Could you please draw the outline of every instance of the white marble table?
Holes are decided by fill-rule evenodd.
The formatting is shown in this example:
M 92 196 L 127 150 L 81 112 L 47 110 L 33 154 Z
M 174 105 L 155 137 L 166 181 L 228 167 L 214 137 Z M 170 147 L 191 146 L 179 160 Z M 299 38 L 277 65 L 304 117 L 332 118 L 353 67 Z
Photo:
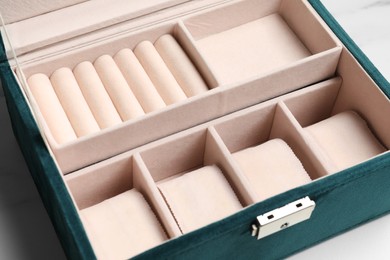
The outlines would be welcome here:
M 66 259 L 50 221 L 37 192 L 12 133 L 3 95 L 0 87 L 0 237 L 0 260 L 39 259 Z M 382 72 L 386 78 L 390 80 L 390 0 L 357 0 L 353 1 L 343 0 L 322 0 L 347 31 L 374 63 Z M 293 260 L 300 259 L 390 259 L 390 214 L 379 219 L 288 258 Z

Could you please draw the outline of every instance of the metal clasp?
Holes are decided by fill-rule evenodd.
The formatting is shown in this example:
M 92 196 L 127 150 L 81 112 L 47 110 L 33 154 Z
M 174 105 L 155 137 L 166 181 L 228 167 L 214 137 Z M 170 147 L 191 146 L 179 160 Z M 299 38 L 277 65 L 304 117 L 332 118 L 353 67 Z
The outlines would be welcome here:
M 280 208 L 271 211 L 257 217 L 256 219 L 256 223 L 252 225 L 252 230 L 251 235 L 260 239 L 304 221 L 310 219 L 312 213 L 315 207 L 315 202 L 308 197 L 306 197 L 288 204 Z

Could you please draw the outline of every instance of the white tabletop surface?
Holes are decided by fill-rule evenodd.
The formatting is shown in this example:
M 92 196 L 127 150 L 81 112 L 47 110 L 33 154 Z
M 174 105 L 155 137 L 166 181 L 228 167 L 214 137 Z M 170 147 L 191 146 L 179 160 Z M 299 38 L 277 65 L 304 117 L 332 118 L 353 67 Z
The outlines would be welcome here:
M 3 94 L 0 87 L 0 260 L 33 259 L 65 259 L 63 251 L 31 178 L 12 132 Z M 390 0 L 323 0 L 323 2 L 351 36 L 380 70 L 386 78 L 390 80 Z M 310 259 L 390 259 L 390 214 L 337 237 L 290 257 L 291 260 Z

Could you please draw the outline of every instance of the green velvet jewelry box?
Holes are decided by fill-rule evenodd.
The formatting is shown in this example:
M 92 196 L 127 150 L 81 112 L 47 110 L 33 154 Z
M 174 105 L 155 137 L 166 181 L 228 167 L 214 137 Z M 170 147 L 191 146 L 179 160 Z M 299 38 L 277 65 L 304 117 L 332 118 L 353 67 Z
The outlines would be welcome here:
M 117 0 L 111 9 L 98 1 L 76 1 L 71 5 L 48 13 L 33 7 L 36 13 L 12 20 L 12 7 L 0 8 L 6 24 L 2 29 L 0 74 L 15 135 L 67 256 L 72 259 L 117 259 L 133 257 L 137 259 L 197 259 L 201 258 L 274 259 L 283 258 L 387 213 L 390 209 L 390 158 L 388 152 L 390 145 L 390 119 L 386 115 L 390 107 L 390 85 L 327 11 L 318 0 L 179 1 L 131 2 Z M 126 118 L 126 104 L 136 110 L 134 102 L 121 103 L 125 95 L 114 94 L 126 83 L 142 112 Z M 53 108 L 41 105 L 53 104 L 47 91 L 37 92 L 36 86 L 52 86 L 59 105 Z M 87 83 L 91 78 L 99 79 L 101 89 L 88 92 Z M 108 126 L 107 112 L 111 107 L 118 120 Z M 138 63 L 129 69 L 124 64 L 133 57 Z M 147 85 L 159 95 L 143 95 Z M 95 72 L 84 77 L 80 71 L 87 68 Z M 149 109 L 147 102 L 153 106 L 162 100 L 162 107 Z M 87 123 L 87 107 L 93 123 Z M 66 139 L 64 133 L 67 125 L 71 129 Z M 163 92 L 177 84 L 176 91 Z M 136 89 L 137 80 L 145 83 Z M 142 67 L 141 75 L 133 72 Z M 79 86 L 81 90 L 73 91 L 73 86 Z

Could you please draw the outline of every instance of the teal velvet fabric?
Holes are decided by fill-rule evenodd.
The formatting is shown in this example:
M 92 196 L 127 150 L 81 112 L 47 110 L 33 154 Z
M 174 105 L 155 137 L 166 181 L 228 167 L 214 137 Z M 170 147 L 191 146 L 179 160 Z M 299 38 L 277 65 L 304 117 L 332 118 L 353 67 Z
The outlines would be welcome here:
M 279 195 L 252 206 L 234 215 L 188 234 L 182 236 L 136 256 L 135 259 L 279 259 L 304 249 L 384 214 L 390 211 L 390 154 L 386 154 L 339 173 Z M 15 134 L 46 208 L 51 218 L 67 256 L 71 259 L 95 259 L 94 254 L 65 186 L 45 146 L 30 112 L 6 59 L 3 46 L 0 50 L 0 74 Z M 257 240 L 250 235 L 250 228 L 256 216 L 306 196 L 316 201 L 316 208 L 310 220 L 284 230 L 261 240 Z M 318 0 L 308 0 L 312 5 L 380 87 L 389 98 L 390 95 L 390 85 L 326 10 Z
M 252 206 L 230 217 L 179 238 L 139 255 L 134 259 L 248 259 L 280 259 L 297 252 L 375 218 L 390 211 L 390 155 L 384 155 L 370 161 L 339 173 L 287 192 Z M 258 240 L 250 236 L 250 227 L 256 216 L 306 196 L 308 196 L 316 202 L 316 207 L 310 219 L 301 223 L 262 239 Z
M 32 176 L 37 187 L 43 202 L 50 217 L 64 249 L 68 257 L 74 259 L 91 259 L 95 258 L 94 254 L 80 221 L 75 208 L 59 173 L 43 141 L 36 124 L 7 61 L 0 62 L 0 76 L 5 95 L 14 133 L 17 139 Z M 0 52 L 0 57 L 5 57 L 4 47 L 1 41 Z
M 308 1 L 322 18 L 336 35 L 352 54 L 362 66 L 365 70 L 386 95 L 390 98 L 390 83 L 386 79 L 375 66 L 361 50 L 358 46 L 350 37 L 335 19 L 323 5 L 320 0 L 308 0 Z

